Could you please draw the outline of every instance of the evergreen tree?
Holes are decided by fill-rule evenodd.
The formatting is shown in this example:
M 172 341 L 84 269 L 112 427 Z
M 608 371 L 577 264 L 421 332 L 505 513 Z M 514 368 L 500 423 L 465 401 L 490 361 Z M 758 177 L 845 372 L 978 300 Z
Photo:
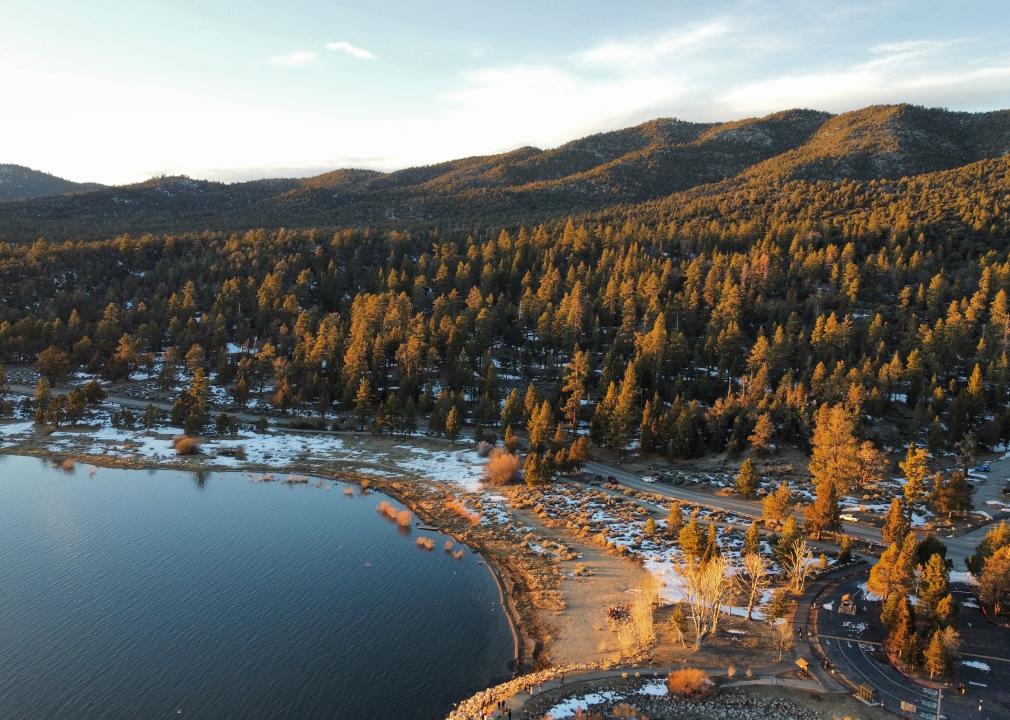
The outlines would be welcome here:
M 746 498 L 750 498 L 754 496 L 758 488 L 759 480 L 757 473 L 751 460 L 748 458 L 743 462 L 735 479 L 735 483 L 738 493 Z
M 671 536 L 676 535 L 680 530 L 683 524 L 683 512 L 681 504 L 675 501 L 670 504 L 668 512 L 666 527 L 666 533 Z
M 767 528 L 777 528 L 787 517 L 792 516 L 793 506 L 792 494 L 787 480 L 782 480 L 775 491 L 765 496 L 763 503 L 763 520 Z
M 690 520 L 681 529 L 678 535 L 678 543 L 682 554 L 685 560 L 696 562 L 701 559 L 704 551 L 704 547 L 705 539 L 702 534 L 698 520 L 698 513 L 696 509 L 690 517 Z
M 813 481 L 816 486 L 828 483 L 835 485 L 837 495 L 846 492 L 858 475 L 859 464 L 858 457 L 858 446 L 854 431 L 854 422 L 850 414 L 843 406 L 823 404 L 818 410 L 814 432 L 811 440 L 812 448 L 809 466 Z
M 448 438 L 453 444 L 459 438 L 461 430 L 461 421 L 456 407 L 454 404 L 449 410 L 446 420 L 445 431 Z
M 882 541 L 885 546 L 897 543 L 900 544 L 908 533 L 910 529 L 910 521 L 906 513 L 902 502 L 899 497 L 894 497 L 891 502 L 882 530 Z
M 924 666 L 931 679 L 936 677 L 945 675 L 949 668 L 950 663 L 947 649 L 943 641 L 942 631 L 937 629 L 933 634 L 929 643 L 924 653 Z
M 928 456 L 925 449 L 910 445 L 907 451 L 906 459 L 898 464 L 906 479 L 904 490 L 904 497 L 911 508 L 925 500 L 925 480 L 928 470 L 927 464 Z
M 831 482 L 825 482 L 816 486 L 816 492 L 815 501 L 806 508 L 804 512 L 807 531 L 814 540 L 820 540 L 822 534 L 839 530 L 841 526 L 840 521 L 840 512 L 836 485 Z
M 757 523 L 755 520 L 749 526 L 744 538 L 744 543 L 742 551 L 745 556 L 749 554 L 760 554 L 760 535 Z
M 923 568 L 917 594 L 919 601 L 919 607 L 926 616 L 931 617 L 935 615 L 939 602 L 949 593 L 949 577 L 946 565 L 941 555 L 933 554 Z
M 772 441 L 775 429 L 770 413 L 766 412 L 760 414 L 757 419 L 755 426 L 751 434 L 748 438 L 748 442 L 754 452 L 758 455 L 766 455 L 772 448 Z
M 359 431 L 363 430 L 372 412 L 373 405 L 371 388 L 367 379 L 362 377 L 359 382 L 355 397 L 355 412 Z

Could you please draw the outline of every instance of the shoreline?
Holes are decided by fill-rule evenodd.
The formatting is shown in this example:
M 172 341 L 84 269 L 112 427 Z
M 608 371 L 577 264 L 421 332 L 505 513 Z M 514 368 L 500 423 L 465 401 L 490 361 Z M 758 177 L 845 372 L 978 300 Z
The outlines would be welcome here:
M 458 524 L 459 517 L 430 512 L 424 507 L 422 493 L 405 490 L 401 485 L 407 482 L 424 483 L 426 490 L 436 489 L 451 495 L 451 489 L 436 481 L 404 475 L 399 477 L 377 477 L 356 469 L 333 473 L 306 465 L 293 464 L 284 468 L 283 472 L 303 474 L 313 478 L 356 485 L 359 489 L 374 490 L 395 500 L 411 511 L 420 523 L 435 532 L 452 537 L 454 541 L 467 547 L 486 566 L 498 589 L 499 601 L 508 623 L 513 642 L 510 669 L 513 677 L 537 668 L 538 664 L 531 650 L 543 646 L 543 637 L 530 629 L 539 626 L 532 618 L 525 617 L 513 599 L 514 589 L 521 584 L 505 563 L 501 563 L 487 544 L 453 526 Z M 240 468 L 222 467 L 200 463 L 182 465 L 162 462 L 138 462 L 131 458 L 118 462 L 107 456 L 98 456 L 74 453 L 62 453 L 24 449 L 14 453 L 5 448 L 0 450 L 0 456 L 33 457 L 57 463 L 72 455 L 76 463 L 109 469 L 168 470 L 187 472 L 248 473 L 277 473 L 279 469 L 261 464 L 251 464 Z M 506 678 L 491 678 L 492 683 Z

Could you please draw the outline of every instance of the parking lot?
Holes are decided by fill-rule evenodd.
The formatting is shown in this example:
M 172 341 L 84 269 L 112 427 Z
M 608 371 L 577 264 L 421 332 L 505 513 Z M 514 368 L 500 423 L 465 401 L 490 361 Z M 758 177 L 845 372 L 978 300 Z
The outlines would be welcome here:
M 902 701 L 916 706 L 916 717 L 922 720 L 937 717 L 937 690 L 917 683 L 900 673 L 887 662 L 882 647 L 885 632 L 879 619 L 880 602 L 868 600 L 860 585 L 866 580 L 864 576 L 842 582 L 818 598 L 817 627 L 820 643 L 836 674 L 840 673 L 856 684 L 871 686 L 885 707 L 901 714 Z M 981 612 L 969 586 L 954 583 L 952 587 L 961 602 L 961 656 L 956 666 L 955 687 L 944 689 L 940 707 L 940 717 L 952 719 L 998 719 L 1010 717 L 1010 630 L 990 623 Z M 847 593 L 854 599 L 855 613 L 851 615 L 839 612 L 841 596 Z M 965 694 L 960 696 L 955 688 L 958 683 L 964 683 Z

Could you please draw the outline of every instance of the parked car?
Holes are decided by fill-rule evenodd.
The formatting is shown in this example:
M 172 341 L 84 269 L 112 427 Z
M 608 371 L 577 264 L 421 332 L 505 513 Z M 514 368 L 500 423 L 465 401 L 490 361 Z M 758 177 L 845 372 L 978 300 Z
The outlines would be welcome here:
M 653 476 L 648 476 L 648 475 L 642 477 L 643 482 L 650 483 L 655 483 L 657 479 Z

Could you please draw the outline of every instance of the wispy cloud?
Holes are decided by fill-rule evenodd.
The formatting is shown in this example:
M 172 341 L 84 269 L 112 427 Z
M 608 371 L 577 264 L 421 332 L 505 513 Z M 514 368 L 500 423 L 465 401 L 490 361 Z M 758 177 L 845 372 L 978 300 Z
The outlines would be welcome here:
M 318 58 L 318 54 L 310 50 L 296 50 L 290 52 L 270 57 L 267 61 L 268 64 L 279 67 L 296 67 L 305 65 L 312 62 Z
M 676 30 L 655 38 L 634 40 L 609 40 L 601 44 L 576 53 L 574 58 L 578 63 L 626 68 L 632 68 L 655 63 L 687 50 L 704 46 L 715 40 L 723 37 L 731 31 L 731 25 L 725 20 L 719 19 L 693 26 L 685 30 Z
M 339 41 L 326 43 L 326 49 L 333 51 L 338 51 L 343 52 L 357 59 L 366 60 L 375 59 L 376 55 L 368 50 L 354 45 L 345 41 Z
M 998 87 L 1010 74 L 1010 61 L 987 62 L 980 67 L 973 57 L 955 57 L 945 50 L 966 43 L 967 38 L 954 38 L 947 40 L 907 40 L 877 44 L 868 48 L 869 58 L 840 67 L 763 78 L 730 87 L 716 100 L 717 104 L 737 112 L 756 113 L 799 106 L 838 111 L 853 109 L 872 103 L 911 102 L 946 105 L 958 99 L 969 105 L 1006 102 L 1007 91 Z

